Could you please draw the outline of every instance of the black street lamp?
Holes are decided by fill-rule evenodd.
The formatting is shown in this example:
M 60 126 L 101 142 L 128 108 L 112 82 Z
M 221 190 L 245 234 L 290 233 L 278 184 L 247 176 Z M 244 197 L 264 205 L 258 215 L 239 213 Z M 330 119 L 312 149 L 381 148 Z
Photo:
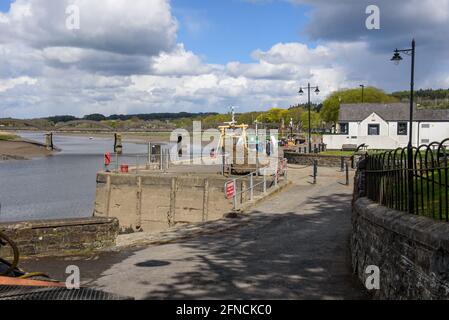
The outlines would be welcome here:
M 413 171 L 414 167 L 413 162 L 413 135 L 412 137 L 413 129 L 414 89 L 415 58 L 415 48 L 416 46 L 414 38 L 412 41 L 412 48 L 400 50 L 396 49 L 394 51 L 394 55 L 391 61 L 398 65 L 403 59 L 400 53 L 404 53 L 411 56 L 411 84 L 410 93 L 409 128 L 409 140 L 407 148 L 407 153 L 408 185 L 408 209 L 409 213 L 414 213 L 414 198 Z
M 362 92 L 362 105 L 364 102 L 364 93 L 365 85 L 360 85 Z
M 318 86 L 312 87 L 311 86 L 309 82 L 307 86 L 308 92 L 308 120 L 309 124 L 308 133 L 309 133 L 308 137 L 308 141 L 309 153 L 313 152 L 312 151 L 311 132 L 311 126 L 312 128 L 311 119 L 311 96 L 310 98 L 311 93 L 311 89 L 315 89 L 314 93 L 315 92 L 317 95 L 321 92 L 320 91 Z M 298 93 L 302 96 L 304 93 L 303 89 L 301 86 L 300 89 Z

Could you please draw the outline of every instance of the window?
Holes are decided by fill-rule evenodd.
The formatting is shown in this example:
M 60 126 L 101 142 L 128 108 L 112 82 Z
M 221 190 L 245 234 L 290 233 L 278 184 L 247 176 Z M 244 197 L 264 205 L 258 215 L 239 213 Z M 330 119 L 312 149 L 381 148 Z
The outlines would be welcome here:
M 368 135 L 380 135 L 380 125 L 378 124 L 368 124 Z
M 340 123 L 340 133 L 343 134 L 348 134 L 349 132 L 349 124 L 347 123 Z
M 408 123 L 406 122 L 398 122 L 397 126 L 397 135 L 407 135 L 408 133 Z
M 423 144 L 427 144 L 431 142 L 430 141 L 429 139 L 421 139 L 421 143 Z
M 425 128 L 430 128 L 430 124 L 422 124 L 422 126 L 420 127 Z

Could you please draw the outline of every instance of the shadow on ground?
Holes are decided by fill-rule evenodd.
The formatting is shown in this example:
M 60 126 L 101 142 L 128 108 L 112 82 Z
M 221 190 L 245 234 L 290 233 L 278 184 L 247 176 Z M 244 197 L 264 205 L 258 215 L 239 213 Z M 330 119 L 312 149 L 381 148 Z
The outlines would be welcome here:
M 183 251 L 192 252 L 188 257 L 173 257 L 173 262 L 180 263 L 184 261 L 195 262 L 195 268 L 172 274 L 166 279 L 151 278 L 152 290 L 146 294 L 145 299 L 365 299 L 369 298 L 364 289 L 352 274 L 348 249 L 350 227 L 350 210 L 351 196 L 347 194 L 335 194 L 328 196 L 322 196 L 313 198 L 294 210 L 303 214 L 290 213 L 274 215 L 254 213 L 254 223 L 236 230 L 189 240 L 178 245 Z M 157 255 L 150 258 L 157 259 Z

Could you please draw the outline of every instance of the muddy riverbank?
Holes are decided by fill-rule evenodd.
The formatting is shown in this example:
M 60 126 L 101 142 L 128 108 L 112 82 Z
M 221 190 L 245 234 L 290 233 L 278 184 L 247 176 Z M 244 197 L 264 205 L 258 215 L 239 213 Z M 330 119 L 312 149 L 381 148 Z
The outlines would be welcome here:
M 48 156 L 52 155 L 55 151 L 50 151 L 46 149 L 45 145 L 40 143 L 29 140 L 23 139 L 19 137 L 11 135 L 8 139 L 0 140 L 0 160 L 25 160 L 35 158 Z

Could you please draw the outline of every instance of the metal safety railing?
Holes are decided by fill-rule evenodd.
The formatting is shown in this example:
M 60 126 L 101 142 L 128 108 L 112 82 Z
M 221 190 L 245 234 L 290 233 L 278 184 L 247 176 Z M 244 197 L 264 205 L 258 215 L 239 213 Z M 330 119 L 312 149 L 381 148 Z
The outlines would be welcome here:
M 435 219 L 449 221 L 449 170 L 448 161 L 449 153 L 447 149 L 449 138 L 441 142 L 434 142 L 430 144 L 412 148 L 412 157 L 408 156 L 408 148 L 399 148 L 392 151 L 374 154 L 368 154 L 364 160 L 365 164 L 361 171 L 365 176 L 365 192 L 368 198 L 390 208 L 419 215 L 425 216 Z
M 278 161 L 273 167 L 265 167 L 246 175 L 233 178 L 226 181 L 224 187 L 224 194 L 226 199 L 232 199 L 233 203 L 233 210 L 238 210 L 239 204 L 242 205 L 246 202 L 253 201 L 258 194 L 267 194 L 270 189 L 278 187 L 280 181 L 288 181 L 288 172 L 287 159 L 283 158 Z

